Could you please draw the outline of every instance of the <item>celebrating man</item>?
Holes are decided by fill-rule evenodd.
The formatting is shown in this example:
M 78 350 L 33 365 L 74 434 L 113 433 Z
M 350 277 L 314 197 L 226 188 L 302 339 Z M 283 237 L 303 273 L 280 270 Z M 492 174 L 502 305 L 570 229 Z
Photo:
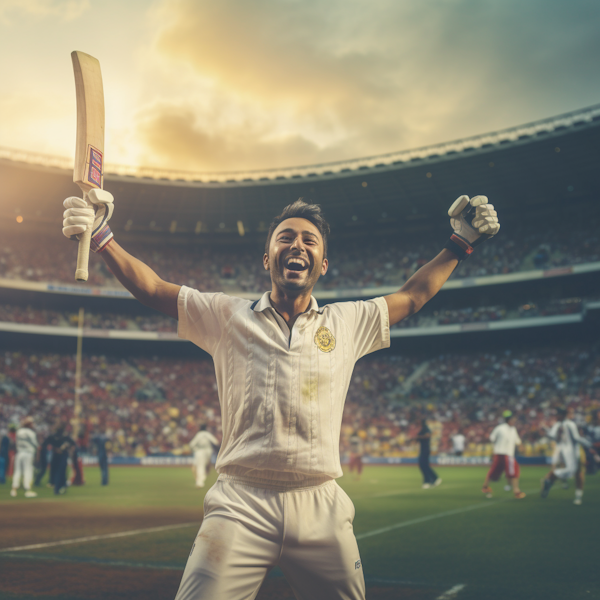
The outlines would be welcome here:
M 311 292 L 328 267 L 327 250 L 329 227 L 318 206 L 295 201 L 273 220 L 267 236 L 263 264 L 271 275 L 272 289 L 255 302 L 218 293 L 205 293 L 166 282 L 151 269 L 130 255 L 115 242 L 106 222 L 112 213 L 112 195 L 95 189 L 89 195 L 97 213 L 79 198 L 67 198 L 63 232 L 70 238 L 92 227 L 92 251 L 99 252 L 121 283 L 144 304 L 179 320 L 178 335 L 195 343 L 213 357 L 217 378 L 223 425 L 221 449 L 216 466 L 219 478 L 205 496 L 205 517 L 189 557 L 176 600 L 232 600 L 254 597 L 268 571 L 278 564 L 298 597 L 314 600 L 364 600 L 365 588 L 360 558 L 352 527 L 355 506 L 334 480 L 341 475 L 339 444 L 343 407 L 354 364 L 360 357 L 390 345 L 389 327 L 418 311 L 442 286 L 461 260 L 467 257 L 476 245 L 497 233 L 500 228 L 495 210 L 484 196 L 458 198 L 449 210 L 454 233 L 444 249 L 409 279 L 397 293 L 367 301 L 335 303 L 320 308 Z

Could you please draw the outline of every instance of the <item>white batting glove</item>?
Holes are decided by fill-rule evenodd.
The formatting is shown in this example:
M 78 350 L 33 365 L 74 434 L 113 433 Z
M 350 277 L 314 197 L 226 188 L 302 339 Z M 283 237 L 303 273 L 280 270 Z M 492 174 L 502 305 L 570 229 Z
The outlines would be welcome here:
M 497 234 L 500 228 L 496 212 L 493 205 L 488 203 L 487 196 L 476 196 L 471 199 L 464 194 L 453 203 L 448 212 L 454 232 L 445 247 L 457 255 L 461 261 L 469 256 L 477 245 Z
M 88 193 L 89 203 L 79 197 L 70 197 L 64 200 L 63 205 L 67 210 L 63 213 L 63 234 L 71 239 L 79 239 L 79 235 L 91 227 L 92 233 L 90 248 L 93 252 L 100 252 L 105 249 L 109 242 L 113 239 L 113 235 L 107 223 L 112 215 L 114 207 L 114 197 L 109 192 L 99 189 L 93 189 Z

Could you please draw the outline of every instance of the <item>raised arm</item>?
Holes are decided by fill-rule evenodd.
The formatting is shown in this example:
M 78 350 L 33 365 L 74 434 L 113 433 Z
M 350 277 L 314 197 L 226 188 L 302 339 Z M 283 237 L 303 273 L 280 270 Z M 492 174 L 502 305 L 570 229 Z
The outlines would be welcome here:
M 434 259 L 422 267 L 408 279 L 399 291 L 385 297 L 388 307 L 390 326 L 419 311 L 441 288 L 459 263 L 457 256 L 447 249 L 443 249 Z
M 102 252 L 101 256 L 114 275 L 131 294 L 143 304 L 174 318 L 178 319 L 177 299 L 181 286 L 164 281 L 148 266 L 124 250 L 116 241 L 112 240 Z
M 466 196 L 461 196 L 452 205 L 448 212 L 454 232 L 444 249 L 431 261 L 418 270 L 402 287 L 399 291 L 385 297 L 388 307 L 390 326 L 417 312 L 440 290 L 460 261 L 464 259 L 472 253 L 474 247 L 497 233 L 500 227 L 496 212 L 485 196 L 477 196 L 471 199 Z
M 90 249 L 102 256 L 109 268 L 126 289 L 143 304 L 174 318 L 178 319 L 177 298 L 181 286 L 164 281 L 149 267 L 128 253 L 117 244 L 107 223 L 113 213 L 113 195 L 103 190 L 92 190 L 88 197 L 95 207 L 91 207 L 83 200 L 76 197 L 67 198 L 63 204 L 65 208 L 63 226 L 63 234 L 67 237 L 74 239 L 89 227 L 93 227 Z

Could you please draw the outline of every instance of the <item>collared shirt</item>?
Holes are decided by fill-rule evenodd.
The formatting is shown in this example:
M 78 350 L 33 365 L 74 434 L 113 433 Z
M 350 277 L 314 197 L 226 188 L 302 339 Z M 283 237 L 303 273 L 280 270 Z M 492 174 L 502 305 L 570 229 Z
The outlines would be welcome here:
M 514 457 L 515 447 L 522 443 L 515 426 L 511 426 L 507 423 L 502 423 L 493 430 L 490 436 L 490 440 L 493 444 L 493 454 L 500 454 Z
M 573 420 L 569 419 L 565 419 L 564 421 L 559 421 L 554 424 L 548 433 L 548 436 L 556 442 L 560 446 L 564 448 L 570 448 L 577 451 L 579 450 L 578 446 L 590 447 L 591 443 L 586 439 L 580 436 L 577 426 Z
M 16 435 L 16 449 L 18 453 L 35 454 L 38 447 L 38 442 L 37 437 L 34 431 L 26 427 L 22 427 L 17 430 Z
M 207 431 L 203 430 L 198 432 L 190 442 L 189 445 L 192 450 L 197 451 L 202 451 L 211 450 L 212 452 L 213 446 L 218 446 L 218 441 L 212 434 Z
M 459 433 L 460 434 L 455 434 L 452 438 L 453 450 L 458 452 L 458 451 L 462 452 L 465 448 L 465 441 L 466 439 L 464 435 Z
M 336 303 L 320 308 L 313 296 L 306 312 L 298 316 L 291 331 L 286 322 L 271 305 L 269 291 L 257 302 L 220 294 L 202 293 L 184 286 L 178 296 L 179 336 L 193 342 L 213 357 L 221 407 L 223 438 L 216 466 L 217 472 L 272 481 L 300 481 L 320 476 L 334 478 L 342 475 L 339 452 L 339 444 L 343 407 L 355 362 L 365 354 L 390 346 L 388 306 L 383 298 L 366 301 Z

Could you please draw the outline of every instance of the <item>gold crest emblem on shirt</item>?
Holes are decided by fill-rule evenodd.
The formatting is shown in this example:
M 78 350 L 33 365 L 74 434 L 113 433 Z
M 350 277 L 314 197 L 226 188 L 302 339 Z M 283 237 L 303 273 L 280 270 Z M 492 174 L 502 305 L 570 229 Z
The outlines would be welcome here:
M 317 346 L 321 351 L 326 353 L 330 352 L 335 349 L 336 343 L 335 338 L 331 332 L 327 327 L 321 326 L 317 331 L 315 335 L 314 341 Z

